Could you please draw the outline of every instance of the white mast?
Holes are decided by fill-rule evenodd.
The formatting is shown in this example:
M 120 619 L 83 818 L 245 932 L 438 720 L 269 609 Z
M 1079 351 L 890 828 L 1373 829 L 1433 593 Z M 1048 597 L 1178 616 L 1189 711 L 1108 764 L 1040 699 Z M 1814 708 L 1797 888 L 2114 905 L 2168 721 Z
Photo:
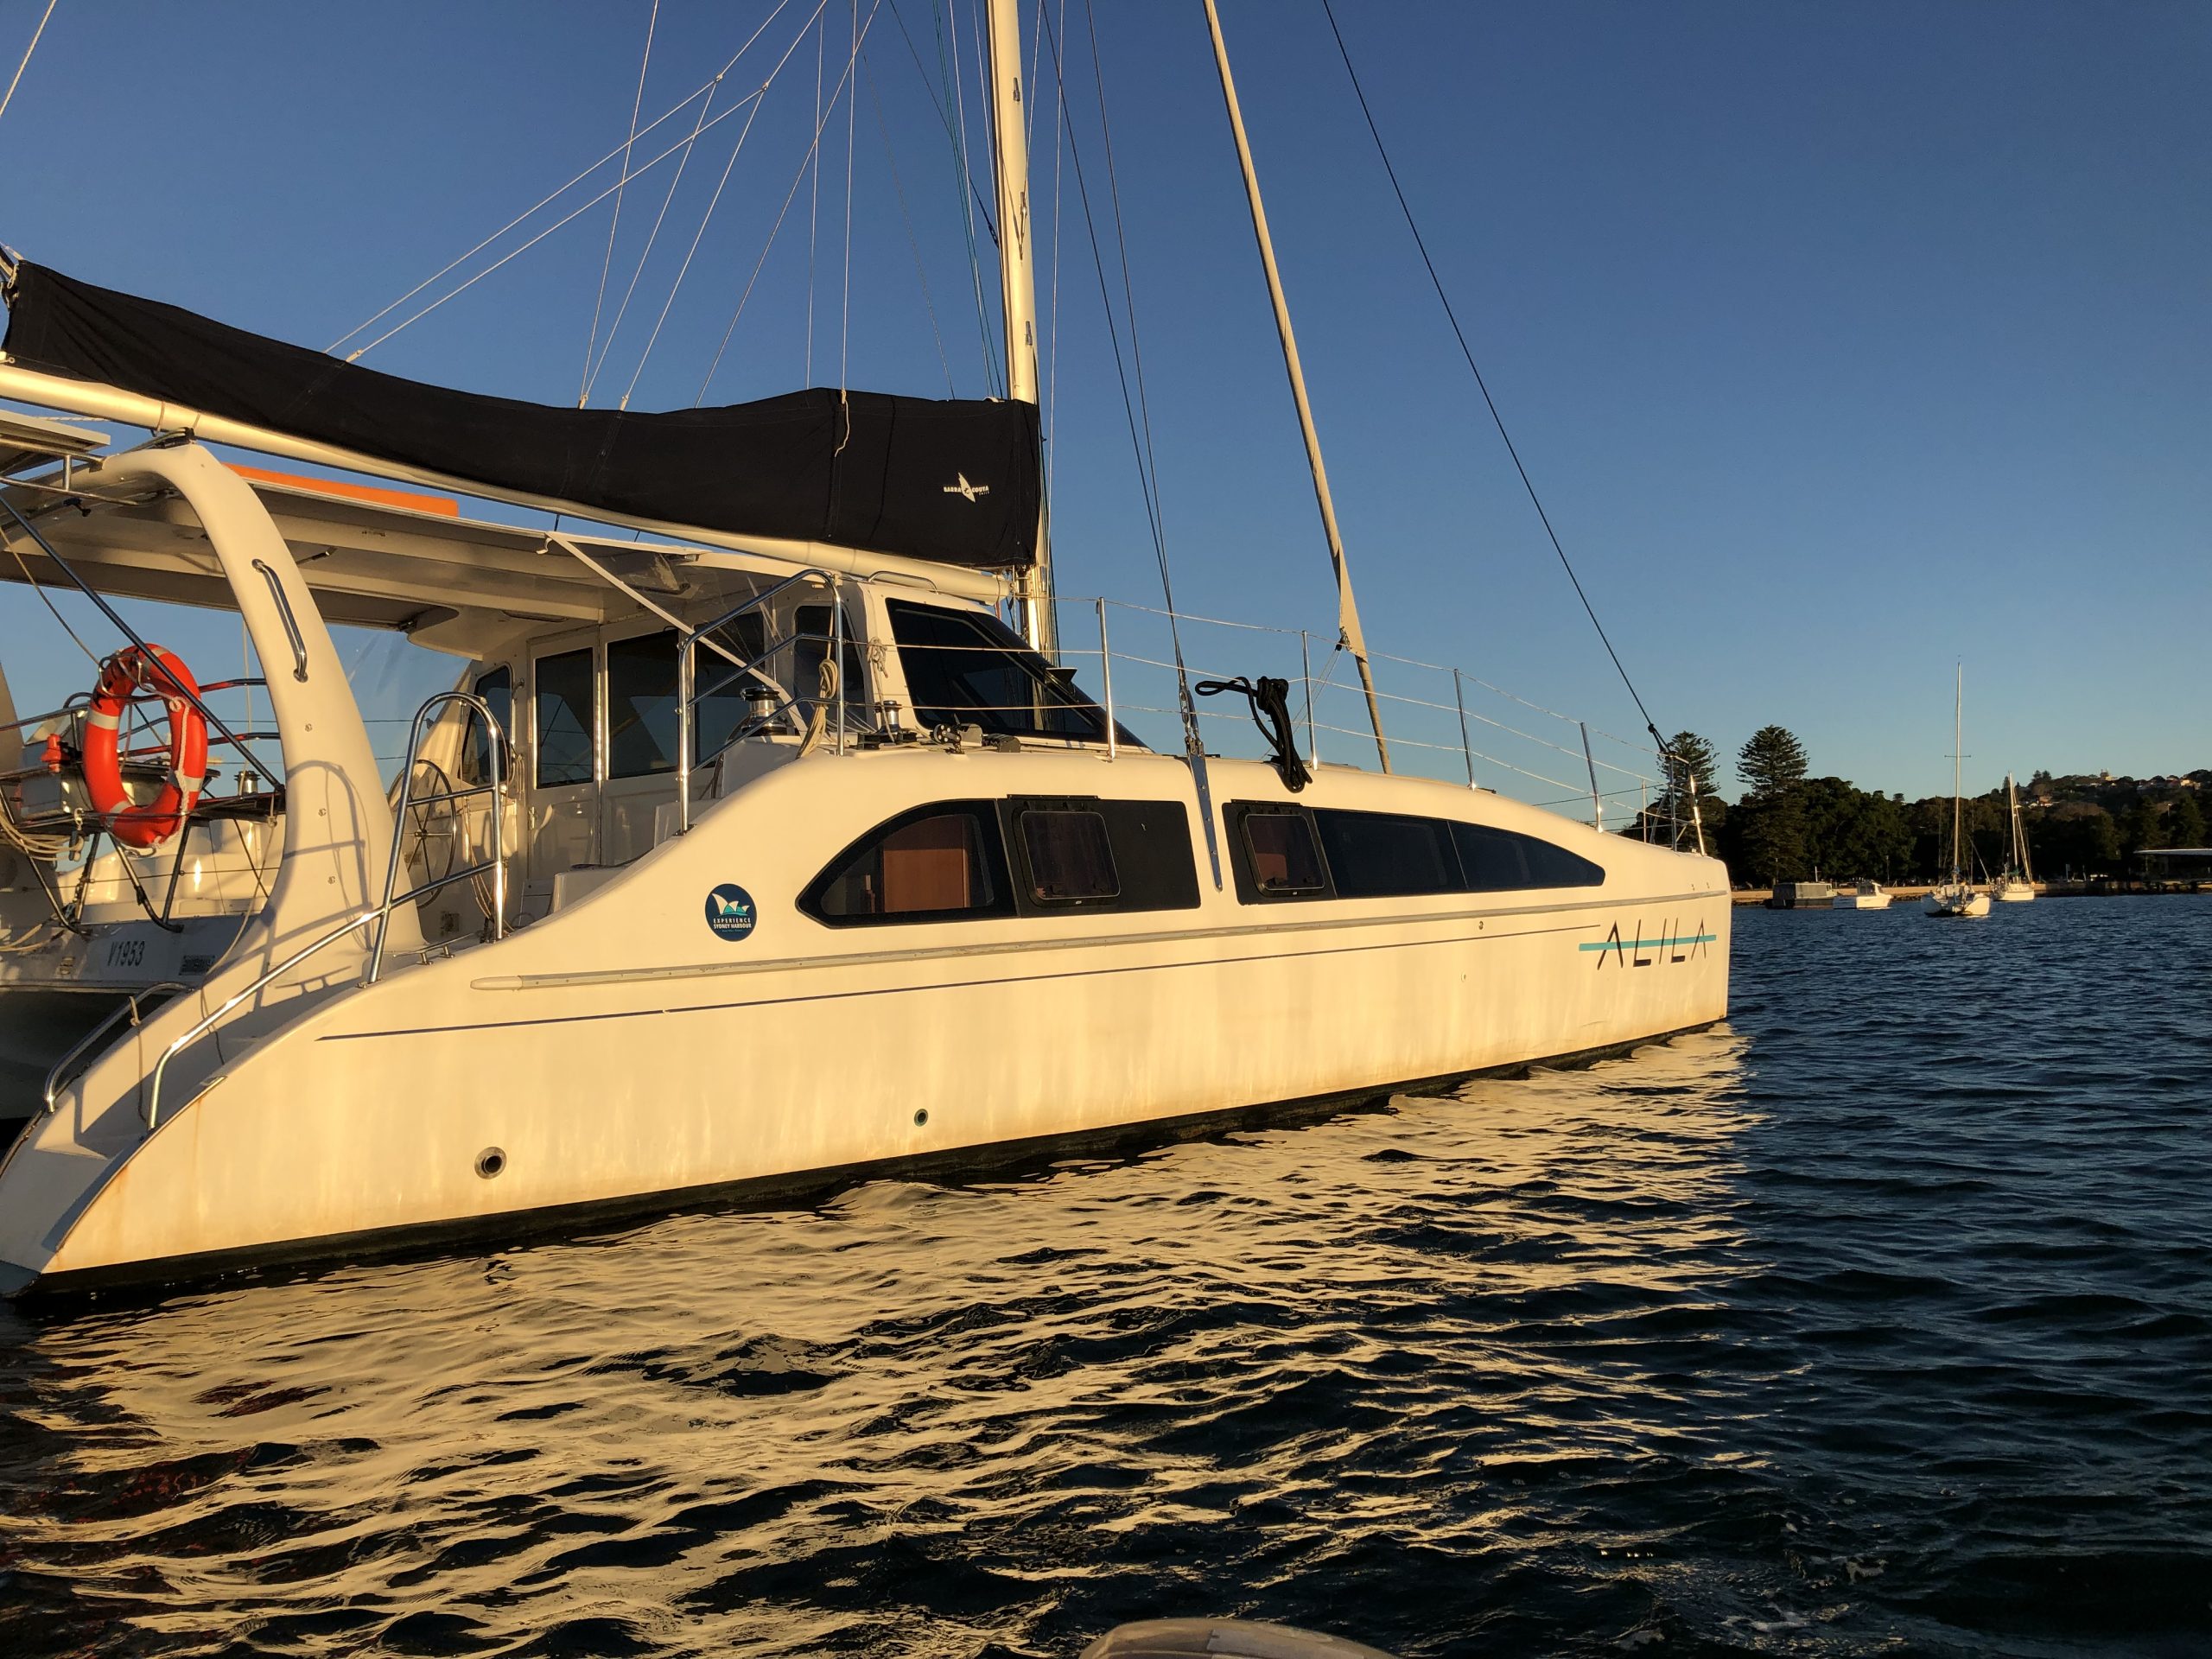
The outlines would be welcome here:
M 993 112 L 994 149 L 1007 393 L 1009 399 L 1037 405 L 1039 400 L 1035 285 L 1029 206 L 1027 139 L 1016 0 L 989 0 L 987 15 Z M 1046 517 L 1040 490 L 1035 566 L 1024 578 L 1018 601 L 1021 633 L 1033 648 L 1057 659 L 1057 631 Z
M 1961 783 L 1962 745 L 1962 663 L 1957 666 L 1957 683 L 1955 696 L 1955 806 L 1951 874 L 1953 884 L 1957 885 L 1961 880 L 1960 858 L 1962 826 L 1962 786 Z
M 1301 365 L 1230 65 L 1215 0 L 1204 0 L 1217 67 L 1240 165 L 1338 587 L 1341 642 L 1354 658 L 1364 691 L 1382 771 L 1389 772 L 1389 756 L 1343 545 L 1306 391 Z

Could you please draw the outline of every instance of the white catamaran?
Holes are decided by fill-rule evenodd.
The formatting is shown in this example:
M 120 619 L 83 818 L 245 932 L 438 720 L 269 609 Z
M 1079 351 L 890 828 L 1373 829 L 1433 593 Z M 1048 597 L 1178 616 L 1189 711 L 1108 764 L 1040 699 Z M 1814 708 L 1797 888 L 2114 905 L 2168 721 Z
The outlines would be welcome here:
M 1535 1062 L 1610 1054 L 1720 1020 L 1727 1006 L 1730 900 L 1719 863 L 1453 784 L 1316 762 L 1296 749 L 1275 680 L 1251 688 L 1268 758 L 1207 755 L 1183 699 L 1184 752 L 1153 751 L 1116 720 L 1109 652 L 1095 695 L 1054 662 L 1043 536 L 1027 188 L 1013 0 L 990 0 L 1008 400 L 960 403 L 831 391 L 666 415 L 542 408 L 403 381 L 9 257 L 2 397 L 44 413 L 0 416 L 0 578 L 100 610 L 118 639 L 79 696 L 38 713 L 0 702 L 0 1288 L 175 1281 L 254 1259 L 327 1259 L 428 1238 L 493 1237 L 714 1198 L 794 1197 L 862 1174 L 975 1168 L 1065 1147 L 1106 1147 Z M 333 642 L 332 626 L 390 630 L 451 664 L 388 779 Z M 138 601 L 232 610 L 252 643 L 264 729 L 245 729 L 180 656 L 130 626 Z M 523 529 L 474 517 L 431 491 L 569 514 L 603 531 Z M 214 444 L 351 473 L 361 484 L 300 478 L 226 462 Z M 1215 44 L 1287 349 L 1290 336 L 1217 25 Z M 1354 650 L 1357 626 L 1315 446 L 1316 476 Z M 83 420 L 144 428 L 150 442 L 116 448 Z

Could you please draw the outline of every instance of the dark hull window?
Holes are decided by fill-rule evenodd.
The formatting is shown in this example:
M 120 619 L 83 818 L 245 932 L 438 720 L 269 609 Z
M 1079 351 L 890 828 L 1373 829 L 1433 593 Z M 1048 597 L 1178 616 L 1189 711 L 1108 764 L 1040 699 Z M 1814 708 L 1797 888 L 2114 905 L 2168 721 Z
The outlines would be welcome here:
M 1037 810 L 1020 813 L 1019 822 L 1033 899 L 1045 905 L 1071 905 L 1114 899 L 1121 889 L 1103 817 L 1096 811 Z
M 1327 880 L 1314 840 L 1312 827 L 1303 813 L 1253 813 L 1244 817 L 1242 826 L 1244 847 L 1254 886 L 1265 896 L 1319 895 L 1326 891 Z
M 534 721 L 536 741 L 535 783 L 539 788 L 593 782 L 594 777 L 594 653 L 587 648 L 537 658 L 533 668 Z
M 1426 894 L 1463 890 L 1449 823 L 1440 820 L 1376 813 L 1316 810 L 1315 817 L 1331 875 L 1338 897 L 1351 898 Z
M 1070 682 L 1054 675 L 1046 663 L 993 616 L 893 600 L 887 606 L 916 718 L 923 726 L 976 724 L 988 732 L 1103 741 L 1103 718 L 1099 708 Z
M 1601 885 L 1605 877 L 1602 867 L 1541 838 L 1486 826 L 1459 823 L 1452 827 L 1465 878 L 1465 891 L 1479 892 Z
M 801 910 L 831 925 L 912 923 L 983 918 L 1013 913 L 995 807 L 991 802 L 945 802 L 912 810 L 883 824 L 846 849 L 814 881 L 800 899 Z
M 1240 900 L 1247 903 L 1275 900 L 1395 897 L 1600 886 L 1605 880 L 1604 867 L 1539 836 L 1459 821 L 1400 815 L 1255 804 L 1231 804 L 1226 813 Z

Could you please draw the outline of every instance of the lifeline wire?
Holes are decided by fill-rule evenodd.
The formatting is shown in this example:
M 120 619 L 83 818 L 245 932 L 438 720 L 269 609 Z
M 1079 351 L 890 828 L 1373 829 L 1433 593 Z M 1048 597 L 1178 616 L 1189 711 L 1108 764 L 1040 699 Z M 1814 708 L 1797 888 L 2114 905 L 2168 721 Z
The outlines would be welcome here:
M 1373 116 L 1333 14 L 1331 0 L 1322 0 L 1323 8 L 1363 114 L 1405 219 L 1452 332 L 1516 469 L 1572 584 L 1609 656 L 1662 754 L 1669 753 L 1580 582 L 1512 442 L 1497 405 L 1489 391 L 1420 232 Z

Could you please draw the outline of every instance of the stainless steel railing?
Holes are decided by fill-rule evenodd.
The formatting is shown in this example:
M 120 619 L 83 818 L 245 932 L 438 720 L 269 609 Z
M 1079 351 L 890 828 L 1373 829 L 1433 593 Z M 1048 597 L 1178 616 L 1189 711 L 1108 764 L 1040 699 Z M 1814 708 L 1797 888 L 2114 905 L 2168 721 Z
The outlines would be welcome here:
M 402 906 L 414 903 L 456 881 L 491 874 L 494 896 L 490 921 L 493 943 L 505 937 L 505 817 L 507 750 L 505 732 L 486 701 L 474 694 L 455 690 L 436 693 L 419 708 L 413 720 L 394 812 L 394 830 L 381 900 L 347 917 L 254 979 L 167 1046 L 154 1069 L 142 1116 L 149 1130 L 157 1127 L 165 1070 L 175 1057 L 218 1027 L 233 1012 L 295 968 L 357 930 L 373 927 L 372 944 L 360 982 L 372 985 L 380 976 L 391 914 Z M 397 872 L 404 856 L 404 822 L 408 805 L 455 801 L 487 794 L 492 798 L 490 860 L 451 871 L 403 893 L 397 891 Z M 410 791 L 415 765 L 431 712 L 453 703 L 470 709 L 485 721 L 490 779 L 484 785 L 418 797 Z M 50 1076 L 48 1110 L 58 1092 Z

